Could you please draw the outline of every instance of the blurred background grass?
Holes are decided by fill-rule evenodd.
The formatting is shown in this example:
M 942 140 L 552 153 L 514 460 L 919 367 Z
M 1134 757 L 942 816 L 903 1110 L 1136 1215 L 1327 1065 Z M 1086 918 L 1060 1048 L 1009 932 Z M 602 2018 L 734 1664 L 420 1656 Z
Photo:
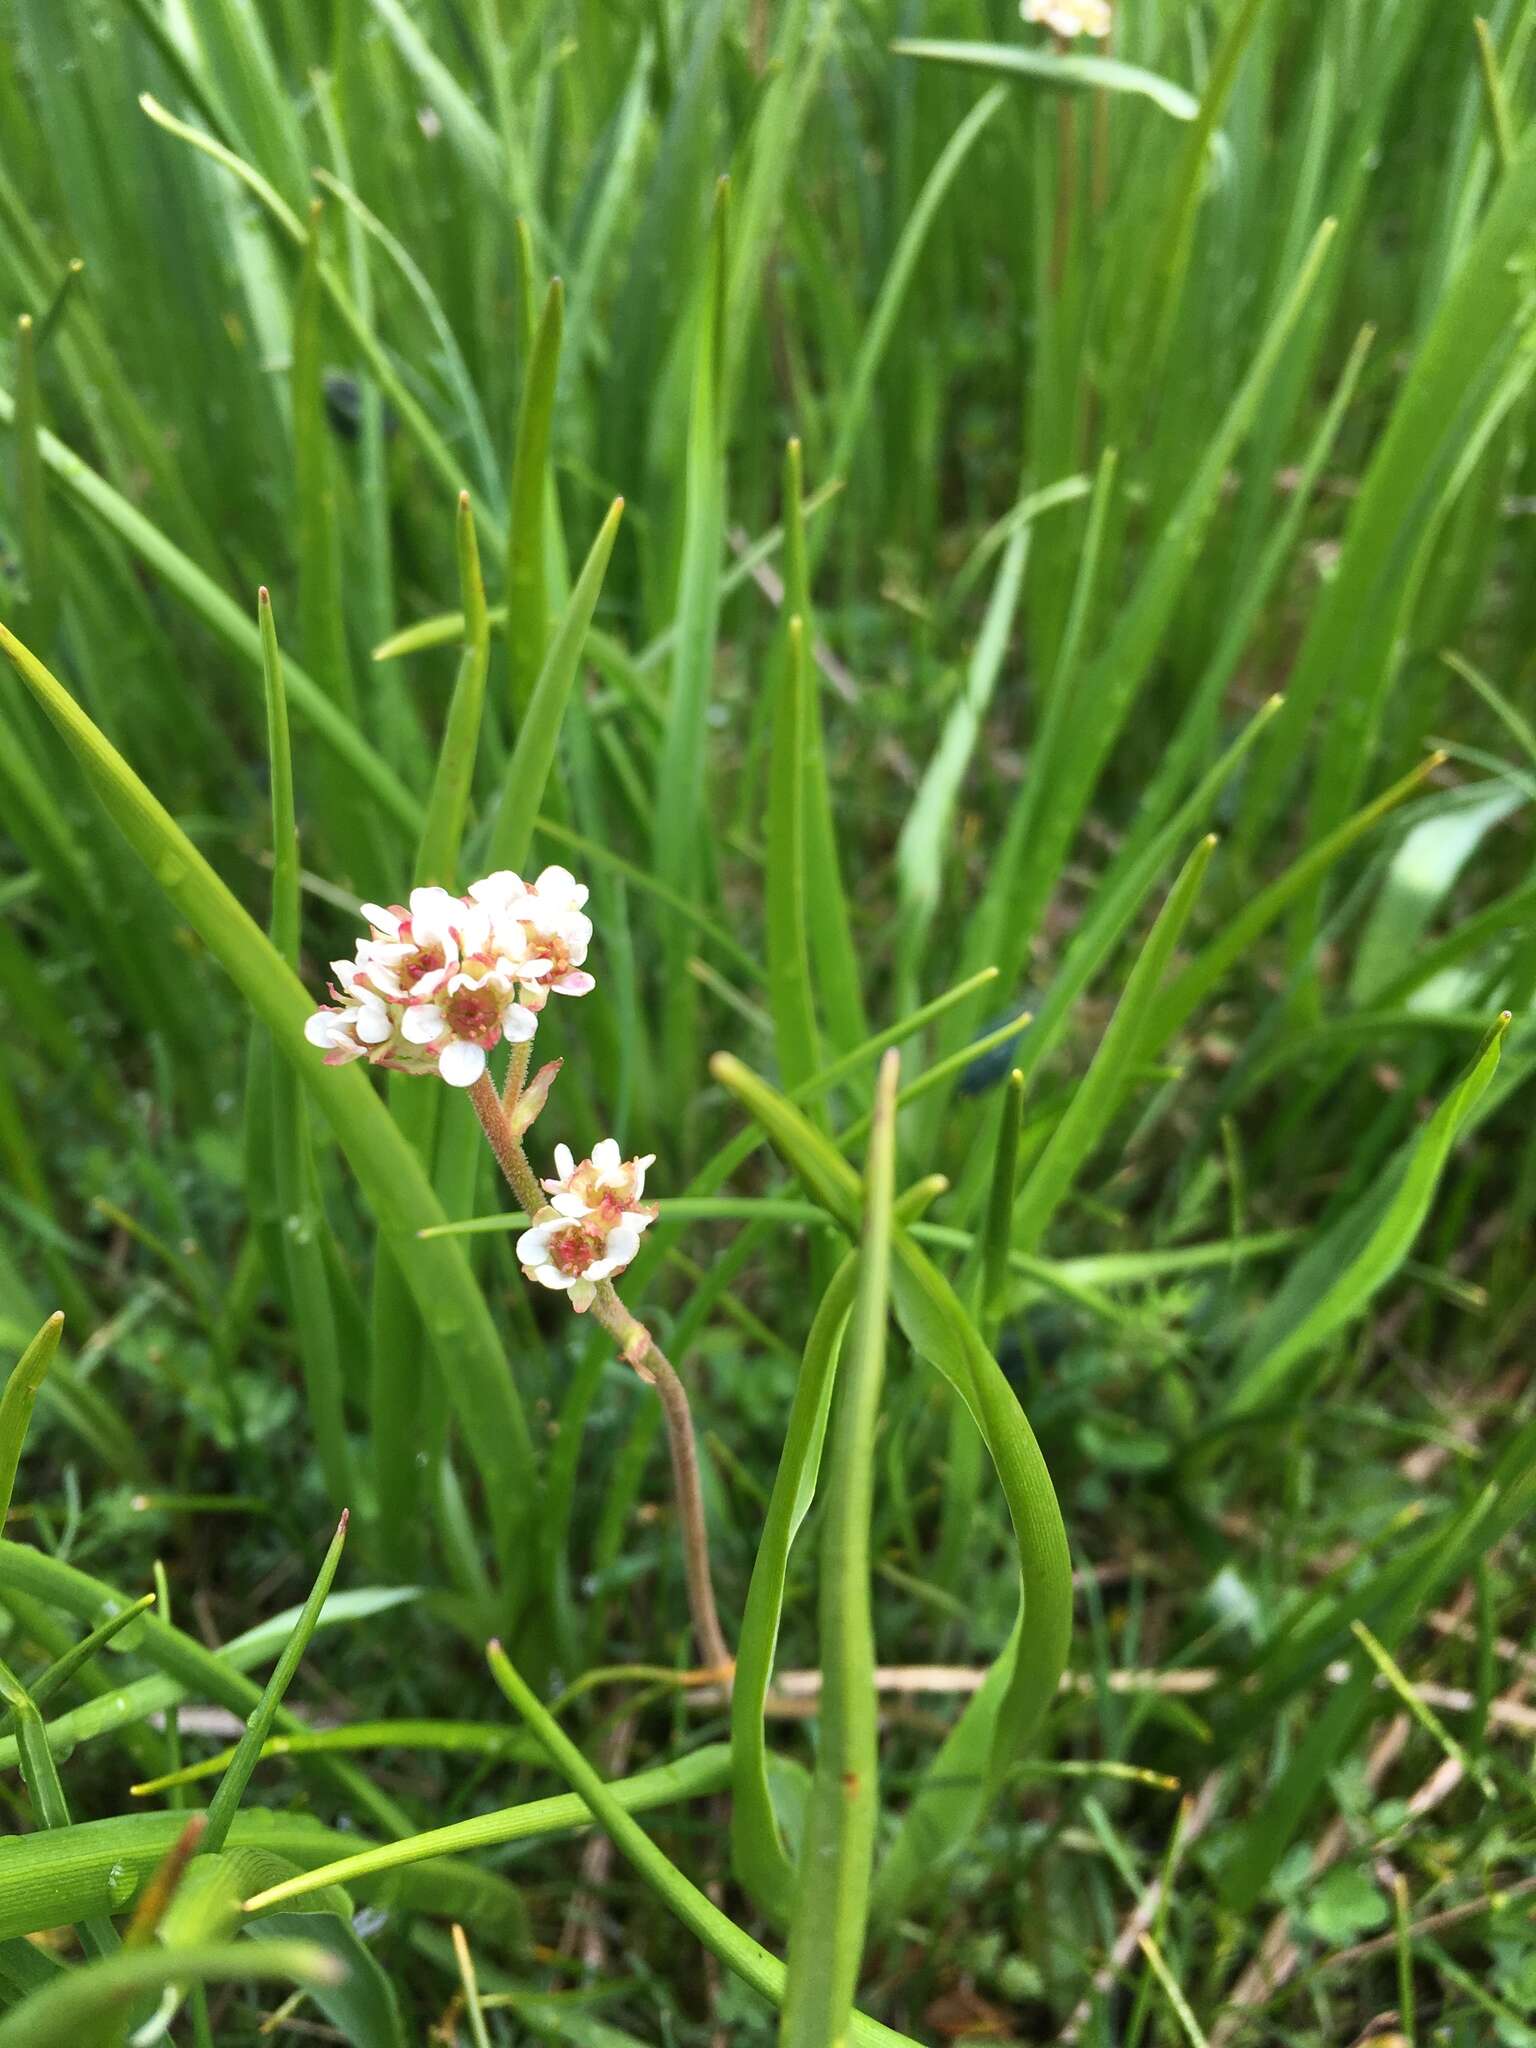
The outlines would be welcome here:
M 1380 2016 L 1426 2042 L 1536 2039 L 1526 1747 L 1532 1177 L 1528 1122 L 1536 614 L 1529 0 L 1474 10 L 1438 0 L 1126 0 L 1107 72 L 1081 76 L 1006 5 L 635 0 L 2 0 L 0 8 L 0 282 L 6 309 L 0 615 L 50 664 L 263 924 L 273 863 L 255 587 L 269 585 L 291 675 L 308 984 L 353 940 L 355 900 L 403 894 L 458 661 L 455 493 L 471 492 L 496 630 L 461 886 L 474 875 L 553 624 L 613 497 L 626 507 L 532 844 L 592 882 L 599 993 L 540 1037 L 568 1058 L 556 1135 L 659 1152 L 653 1190 L 676 1195 L 741 1120 L 705 1066 L 721 1045 L 790 1085 L 988 965 L 1002 970 L 907 1044 L 901 1174 L 947 1174 L 928 1241 L 972 1301 L 1010 1064 L 1026 1072 L 1014 1265 L 980 1307 L 1052 1466 L 1079 1566 L 1073 1675 L 1036 1754 L 871 1938 L 862 2002 L 922 2039 L 1192 2039 L 1135 1939 L 1137 1910 L 1213 2041 L 1349 2042 Z M 562 1309 L 529 1300 L 500 1234 L 469 1239 L 533 1439 L 536 1543 L 496 1554 L 482 1461 L 353 1183 L 297 1102 L 270 1131 L 265 1054 L 221 971 L 94 808 L 61 746 L 8 673 L 1 680 L 0 1327 L 16 1351 L 56 1304 L 69 1316 L 8 1533 L 134 1593 L 163 1559 L 177 1621 L 210 1645 L 301 1599 L 345 1476 L 360 1514 L 350 1583 L 421 1590 L 316 1641 L 293 1703 L 317 1719 L 502 1718 L 477 1642 L 500 1626 L 546 1693 L 601 1667 L 689 1658 L 654 1405 Z M 645 1269 L 644 1298 L 688 1375 L 705 1444 L 723 1609 L 739 1615 L 829 1233 L 772 1218 L 690 1222 Z M 1007 1641 L 1018 1588 L 1006 1515 L 943 1385 L 898 1353 L 882 1417 L 872 1549 L 881 1660 L 979 1670 Z M 517 2028 L 570 2040 L 769 2038 L 764 2008 L 648 1911 L 633 1879 L 568 1843 L 505 1851 L 535 1948 L 485 1946 L 541 2004 Z M 719 1735 L 720 1708 L 597 1682 L 567 1718 L 612 1776 Z M 1082 1080 L 1176 866 L 1208 829 L 1222 837 L 1176 959 L 1092 1097 Z M 423 1750 L 362 1759 L 416 1827 L 528 1796 L 540 1774 Z M 394 1099 L 454 1216 L 495 1210 L 463 1102 Z M 166 1745 L 143 1727 L 77 1748 L 65 1774 L 76 1819 L 121 1812 Z M 404 1905 L 373 1936 L 418 2035 L 453 1995 L 439 1938 Z M 885 1698 L 888 1827 L 958 1702 L 935 1689 Z M 1501 1008 L 1515 1013 L 1500 1067 L 1439 1174 L 1418 1141 Z M 785 581 L 815 654 L 809 757 L 787 768 Z M 791 1563 L 781 1666 L 814 1667 L 814 1517 Z M 663 1819 L 668 1847 L 702 1883 L 730 1884 L 721 1829 L 705 1808 Z M 277 1763 L 247 1797 L 335 1821 L 356 1793 Z M 1 1577 L 13 1664 L 60 1653 L 59 1615 Z M 1443 1720 L 1426 1729 L 1349 1633 L 1363 1616 Z M 798 1195 L 759 1154 L 727 1192 Z M 229 1992 L 217 2039 L 255 2039 L 256 2007 Z M 868 1106 L 863 1072 L 825 1105 L 836 1132 Z M 786 1718 L 769 1738 L 803 1758 L 812 1733 Z

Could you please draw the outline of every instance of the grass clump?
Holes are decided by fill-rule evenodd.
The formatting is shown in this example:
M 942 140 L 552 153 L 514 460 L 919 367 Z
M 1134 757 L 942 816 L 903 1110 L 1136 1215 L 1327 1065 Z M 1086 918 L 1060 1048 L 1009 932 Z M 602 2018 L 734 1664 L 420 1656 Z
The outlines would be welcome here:
M 0 1401 L 0 2041 L 755 2042 L 1522 2042 L 1536 2030 L 1526 1684 L 1533 1182 L 1522 1091 L 1532 1068 L 1534 6 L 1226 0 L 887 5 L 459 0 L 0 0 L 0 794 L 0 1336 L 17 1364 Z

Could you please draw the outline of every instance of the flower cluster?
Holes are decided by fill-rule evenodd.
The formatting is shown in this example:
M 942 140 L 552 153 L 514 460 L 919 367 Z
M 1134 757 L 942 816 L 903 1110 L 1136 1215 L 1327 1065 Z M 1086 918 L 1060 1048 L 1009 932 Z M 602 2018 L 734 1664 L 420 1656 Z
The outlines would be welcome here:
M 1108 0 L 1021 0 L 1022 19 L 1027 23 L 1047 27 L 1059 38 L 1071 40 L 1080 34 L 1099 39 L 1109 36 L 1111 27 L 1111 7 Z
M 596 1145 L 591 1156 L 577 1165 L 569 1148 L 561 1143 L 554 1151 L 558 1175 L 541 1183 L 551 1201 L 537 1212 L 517 1242 L 517 1255 L 527 1277 L 549 1288 L 568 1292 L 574 1310 L 584 1312 L 594 1300 L 598 1283 L 621 1273 L 638 1252 L 641 1234 L 657 1214 L 654 1207 L 641 1203 L 646 1169 L 654 1162 L 654 1154 L 622 1161 L 617 1142 L 609 1138 Z
M 596 985 L 583 966 L 593 930 L 584 908 L 588 892 L 564 867 L 550 866 L 530 885 L 505 869 L 473 884 L 462 898 L 436 886 L 413 889 L 407 905 L 362 905 L 369 929 L 350 960 L 332 961 L 334 1003 L 316 1011 L 305 1024 L 306 1037 L 335 1065 L 362 1058 L 397 1071 L 438 1075 L 453 1086 L 472 1089 L 487 1072 L 489 1054 L 500 1041 L 529 1042 L 550 994 L 585 995 Z M 555 1148 L 557 1177 L 541 1182 L 549 1201 L 539 1207 L 517 1243 L 517 1255 L 529 1279 L 565 1293 L 578 1313 L 593 1305 L 599 1285 L 626 1269 L 656 1211 L 641 1200 L 653 1154 L 625 1161 L 610 1138 L 579 1163 L 564 1143 Z M 541 1111 L 561 1062 L 546 1065 L 505 1102 L 475 1100 L 489 1134 L 517 1159 L 524 1134 Z
M 588 892 L 564 867 L 550 866 L 530 885 L 506 869 L 475 883 L 463 898 L 435 886 L 414 889 L 407 905 L 362 905 L 370 930 L 350 960 L 332 962 L 336 1006 L 321 1007 L 306 1023 L 306 1037 L 338 1065 L 361 1057 L 401 1072 L 438 1075 L 453 1086 L 469 1088 L 485 1073 L 488 1053 L 504 1038 L 514 1043 L 530 1040 L 550 994 L 585 995 L 596 984 L 583 967 L 593 928 L 583 909 Z

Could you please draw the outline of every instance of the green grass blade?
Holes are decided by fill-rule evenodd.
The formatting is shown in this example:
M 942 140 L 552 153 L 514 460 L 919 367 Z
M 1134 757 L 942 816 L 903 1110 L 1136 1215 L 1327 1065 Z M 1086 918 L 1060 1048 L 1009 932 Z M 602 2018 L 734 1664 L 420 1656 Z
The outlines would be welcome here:
M 17 1470 L 37 1395 L 47 1375 L 62 1334 L 64 1315 L 56 1311 L 41 1327 L 9 1374 L 0 1402 L 0 1532 L 4 1527 L 12 1499 Z
M 16 1937 L 79 1920 L 89 1913 L 112 1913 L 143 1892 L 188 1825 L 187 1811 L 169 1810 L 77 1824 L 65 1830 L 40 1832 L 10 1841 L 0 1865 L 0 1926 Z M 409 1862 L 387 1869 L 377 1882 L 360 1880 L 361 1897 L 381 1900 L 412 1912 L 451 1913 L 503 1940 L 525 1926 L 518 1897 L 507 1881 L 461 1858 L 444 1855 L 420 1871 Z M 364 1843 L 357 1833 L 323 1825 L 306 1814 L 262 1809 L 238 1814 L 232 1825 L 224 1860 L 256 1853 L 269 1874 L 274 1856 L 298 1867 L 321 1866 L 360 1852 Z M 573 1827 L 587 1818 L 584 1808 L 562 1824 Z
M 316 1729 L 301 1735 L 269 1736 L 262 1745 L 260 1761 L 321 1752 L 347 1752 L 379 1749 L 430 1750 L 524 1762 L 536 1761 L 542 1753 L 530 1738 L 509 1734 L 501 1724 L 423 1719 L 402 1719 L 348 1723 L 339 1728 Z M 192 1764 L 182 1766 L 129 1788 L 135 1797 L 149 1797 L 221 1774 L 235 1757 L 234 1746 Z
M 1213 60 L 1195 121 L 1181 151 L 1166 213 L 1158 232 L 1149 239 L 1147 254 L 1148 297 L 1157 308 L 1153 318 L 1151 354 L 1140 373 L 1148 390 L 1155 390 L 1172 342 L 1191 259 L 1201 201 L 1209 184 L 1211 151 L 1246 54 L 1269 0 L 1244 0 L 1227 21 Z M 1127 321 L 1128 332 L 1138 331 L 1140 321 Z
M 72 1821 L 54 1758 L 35 1700 L 0 1659 L 0 1695 L 15 1721 L 21 1770 L 29 1795 L 35 1826 L 46 1831 L 68 1830 Z M 98 1914 L 84 1916 L 79 1923 L 82 1944 L 90 1955 L 100 1957 L 116 1954 L 121 1944 L 110 1916 Z
M 1133 1070 L 1153 1056 L 1162 1040 L 1153 1033 L 1154 1005 L 1176 945 L 1191 914 L 1216 842 L 1214 834 L 1200 841 L 1177 878 L 1126 983 L 1123 994 L 1088 1071 L 1019 1194 L 1013 1217 L 1013 1247 L 1028 1254 L 1037 1250 L 1053 1218 L 1127 1092 Z
M 308 1646 L 337 1570 L 346 1538 L 348 1514 L 344 1511 L 305 1605 L 255 1709 L 248 1717 L 245 1732 L 212 1800 L 201 1852 L 212 1855 L 221 1850 L 287 1689 Z
M 780 2040 L 785 2048 L 818 2048 L 847 2034 L 862 1959 L 878 1807 L 878 1742 L 874 1633 L 870 1580 L 870 1523 L 874 1502 L 874 1457 L 881 1402 L 890 1281 L 898 1055 L 892 1050 L 882 1060 L 871 1127 L 856 1294 L 846 1362 L 838 1379 L 830 1432 L 827 1515 L 823 1529 L 819 1611 L 820 1664 L 823 1675 L 817 1760 L 807 1811 L 799 1881 L 790 1926 Z
M 473 448 L 479 488 L 493 495 L 499 483 L 494 447 L 475 386 L 457 339 L 441 303 L 425 273 L 409 251 L 342 178 L 324 169 L 315 169 L 315 180 L 346 207 L 354 230 L 376 242 L 398 270 L 420 306 L 436 342 L 443 378 L 462 417 Z M 364 298 L 354 290 L 360 318 L 367 325 L 371 320 Z
M 819 1035 L 810 978 L 808 904 L 820 878 L 813 878 L 808 857 L 806 808 L 808 736 L 812 685 L 803 619 L 790 616 L 778 669 L 773 721 L 768 814 L 765 826 L 765 908 L 768 996 L 780 1074 L 786 1089 L 801 1086 L 821 1065 Z
M 807 915 L 810 954 L 820 1010 L 830 1041 L 844 1051 L 868 1037 L 858 955 L 853 936 L 825 753 L 819 664 L 808 659 L 803 802 L 806 855 L 815 886 L 808 890 Z M 786 448 L 783 496 L 784 609 L 786 618 L 800 617 L 806 648 L 815 644 L 806 536 L 807 515 L 812 506 L 826 501 L 820 492 L 809 506 L 803 496 L 802 458 L 799 440 L 791 439 Z M 723 589 L 733 589 L 734 578 L 727 576 Z
M 455 76 L 454 71 L 437 56 L 401 0 L 370 0 L 370 4 L 441 121 L 450 143 L 481 192 L 482 200 L 499 209 L 507 203 L 509 170 L 498 135 Z M 518 208 L 527 206 L 528 195 L 521 195 L 513 201 Z
M 124 1606 L 101 1622 L 67 1652 L 55 1659 L 32 1683 L 28 1690 L 33 1703 L 39 1708 L 68 1684 L 75 1674 L 115 1637 L 156 1604 L 156 1595 L 152 1592 Z M 13 1733 L 10 1715 L 0 1716 L 0 1737 Z
M 942 1887 L 953 1859 L 963 1851 L 986 1809 L 998 1718 L 1019 1651 L 1025 1618 L 1021 1616 L 1007 1645 L 925 1769 L 910 1802 L 881 1857 L 871 1896 L 871 1916 L 878 1926 L 888 1927 L 909 1910 L 924 1891 Z
M 1005 1091 L 992 1164 L 992 1175 L 980 1249 L 980 1299 L 984 1316 L 989 1323 L 1003 1315 L 1013 1235 L 1013 1211 L 1017 1182 L 1017 1166 L 1025 1093 L 1025 1076 L 1015 1068 Z
M 1316 842 L 1278 878 L 1250 900 L 1172 982 L 1159 998 L 1149 1030 L 1157 1043 L 1166 1043 L 1237 961 L 1249 951 L 1258 937 L 1347 852 L 1442 765 L 1443 756 L 1432 755 L 1324 839 Z
M 489 663 L 489 627 L 476 532 L 467 491 L 460 495 L 455 526 L 464 620 L 464 644 L 442 736 L 425 821 L 414 868 L 416 883 L 455 888 L 480 739 Z
M 263 1254 L 275 1285 L 284 1286 L 298 1336 L 309 1413 L 327 1491 L 338 1512 L 353 1496 L 354 1482 L 345 1415 L 345 1388 L 336 1308 L 326 1256 L 329 1228 L 320 1203 L 310 1127 L 297 1076 L 290 1065 L 275 1060 L 269 1034 L 258 1024 L 253 1026 L 247 1101 L 247 1138 L 253 1222 L 262 1233 Z M 273 862 L 270 932 L 274 948 L 290 968 L 298 968 L 301 929 L 299 845 L 284 672 L 270 597 L 264 587 L 257 598 L 267 716 Z
M 858 1280 L 857 1260 L 851 1253 L 837 1269 L 818 1309 L 807 1339 L 771 1497 L 759 1534 L 741 1628 L 731 1706 L 732 1807 L 731 1822 L 732 1864 L 739 1882 L 759 1906 L 787 1925 L 796 1895 L 795 1868 L 784 1847 L 771 1796 L 764 1719 L 784 1601 L 789 1551 L 815 1493 L 840 1347 Z
M 314 1942 L 286 1941 L 256 1945 L 240 1942 L 197 1949 L 151 1949 L 122 1954 L 67 1973 L 23 2000 L 0 2020 L 0 2048 L 79 2048 L 104 2021 L 125 2020 L 139 1999 L 173 1985 L 237 1983 L 274 1979 L 316 1987 L 335 1981 L 340 1967 L 333 1956 Z
M 1272 1303 L 1237 1362 L 1222 1413 L 1236 1416 L 1272 1405 L 1306 1359 L 1361 1313 L 1407 1258 L 1427 1216 L 1451 1150 L 1497 1070 L 1503 1040 L 1511 1019 L 1507 1011 L 1493 1027 L 1472 1063 L 1411 1144 L 1400 1169 L 1364 1198 L 1363 1214 L 1351 1214 L 1310 1249 L 1290 1283 Z
M 550 490 L 550 442 L 562 343 L 564 298 L 559 278 L 550 282 L 524 378 L 511 471 L 506 576 L 508 671 L 514 721 L 520 724 L 526 713 L 546 655 L 549 625 L 546 514 Z
M 722 179 L 716 191 L 693 356 L 685 468 L 683 538 L 676 621 L 677 633 L 656 782 L 653 828 L 653 859 L 658 878 L 684 893 L 704 851 L 706 736 L 720 606 L 721 549 L 725 502 L 724 428 L 720 415 L 720 384 L 729 228 L 729 185 Z M 692 1059 L 686 1049 L 691 1036 L 692 984 L 675 941 L 669 950 L 667 981 L 670 993 L 668 1034 L 680 1083 Z
M 839 413 L 838 429 L 828 470 L 834 476 L 846 478 L 872 405 L 877 376 L 896 329 L 903 305 L 936 216 L 976 142 L 1006 101 L 1006 89 L 997 86 L 986 93 L 958 125 L 926 179 L 896 245 L 860 343 L 858 354 Z
M 1371 678 L 1353 672 L 1362 645 L 1376 661 L 1393 658 L 1393 645 L 1379 632 L 1416 532 L 1433 510 L 1464 441 L 1469 394 L 1476 395 L 1487 360 L 1514 340 L 1521 290 L 1518 261 L 1536 205 L 1536 139 L 1532 133 L 1506 177 L 1438 309 L 1362 482 L 1335 573 L 1315 610 L 1286 686 L 1287 708 L 1249 789 L 1242 826 L 1249 844 L 1282 806 L 1293 785 L 1319 708 L 1330 690 L 1343 700 L 1369 688 Z M 1318 820 L 1326 830 L 1336 821 L 1331 817 Z
M 328 300 L 365 357 L 392 405 L 442 487 L 456 493 L 462 484 L 461 467 L 423 406 L 399 374 L 332 265 L 321 262 L 318 274 Z M 139 104 L 155 124 L 231 172 L 253 194 L 285 238 L 301 249 L 307 235 L 304 223 L 256 168 L 219 142 L 171 116 L 150 94 L 143 94 Z M 476 512 L 488 542 L 499 550 L 506 537 L 482 505 Z
M 210 1699 L 243 1715 L 260 1700 L 260 1689 L 242 1676 L 247 1670 L 277 1657 L 298 1616 L 295 1609 L 254 1627 L 212 1654 L 168 1625 L 166 1635 L 147 1631 L 136 1648 L 156 1669 L 155 1675 L 129 1681 L 49 1720 L 49 1738 L 56 1751 L 131 1729 L 152 1715 L 188 1696 Z M 92 1622 L 105 1613 L 116 1617 L 130 1604 L 108 1585 L 14 1543 L 0 1551 L 0 1591 L 41 1602 Z M 388 1588 L 332 1597 L 321 1614 L 320 1628 L 330 1628 L 388 1612 L 420 1597 L 418 1588 Z M 378 1812 L 381 1825 L 394 1828 L 399 1811 L 391 1801 L 370 1802 L 365 1783 L 342 1776 L 348 1798 Z M 16 1763 L 14 1738 L 0 1738 L 0 1769 Z M 294 1733 L 302 1725 L 289 1715 L 284 1724 Z
M 1010 44 L 922 39 L 899 39 L 891 45 L 894 54 L 1037 82 L 1044 86 L 1069 91 L 1103 91 L 1143 96 L 1178 121 L 1195 121 L 1200 103 L 1177 83 L 1135 65 L 1100 56 L 1077 56 L 1049 49 Z
M 1215 512 L 1229 464 L 1251 425 L 1324 263 L 1334 229 L 1324 224 L 1295 283 L 1268 329 L 1246 377 L 1207 445 L 1179 503 L 1158 536 L 1134 593 L 1122 611 L 1103 651 L 1087 668 L 1078 691 L 1053 694 L 1035 764 L 1021 799 L 1022 817 L 1008 827 L 1008 854 L 1000 859 L 967 936 L 971 959 L 996 958 L 1009 980 L 1017 973 L 1106 759 L 1143 685 L 1199 555 L 1199 544 Z
M 499 1644 L 492 1644 L 488 1653 L 492 1672 L 501 1688 L 589 1812 L 666 1908 L 736 1976 L 778 2006 L 785 1997 L 785 1966 L 728 1918 L 649 1838 L 507 1660 Z M 853 2048 L 915 2048 L 909 2038 L 855 2011 L 846 2036 Z
M 613 503 L 594 540 L 549 649 L 520 726 L 508 765 L 487 855 L 487 866 L 519 868 L 526 864 L 540 808 L 554 763 L 561 723 L 578 672 L 582 651 L 624 508 L 623 499 Z
M 142 559 L 226 645 L 245 659 L 253 674 L 261 673 L 260 636 L 244 610 L 226 595 L 191 558 L 59 440 L 44 430 L 40 438 L 43 458 L 62 488 Z M 286 667 L 292 704 L 391 818 L 413 831 L 419 829 L 420 807 L 415 797 L 307 673 L 291 662 Z M 0 389 L 0 426 L 15 423 L 14 399 Z
M 22 314 L 16 323 L 16 498 L 18 537 L 27 594 L 29 629 L 43 645 L 52 639 L 59 607 L 54 568 L 51 522 L 45 487 L 46 472 L 41 449 L 42 407 L 37 368 L 38 337 L 31 314 Z
M 903 823 L 896 847 L 896 864 L 903 905 L 901 948 L 909 967 L 924 955 L 938 908 L 960 793 L 1001 673 L 1023 589 L 1030 539 L 1028 523 L 1020 525 L 1006 546 L 959 695 L 951 709 Z
M 585 1826 L 591 1819 L 590 1809 L 577 1794 L 563 1794 L 528 1802 L 371 1847 L 284 1880 L 245 1901 L 247 1913 L 260 1913 L 334 1885 L 352 1885 L 361 1880 L 448 1856 L 485 1850 Z M 609 1786 L 610 1796 L 627 1812 L 638 1812 L 713 1795 L 729 1780 L 730 1758 L 724 1745 L 713 1744 Z

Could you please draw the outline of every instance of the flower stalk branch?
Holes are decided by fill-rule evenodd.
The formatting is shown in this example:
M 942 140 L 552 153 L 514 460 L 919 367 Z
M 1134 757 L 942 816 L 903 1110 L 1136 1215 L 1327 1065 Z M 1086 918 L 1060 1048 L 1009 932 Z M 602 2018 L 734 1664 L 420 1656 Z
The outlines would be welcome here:
M 306 1037 L 335 1065 L 362 1058 L 400 1072 L 437 1076 L 467 1093 L 501 1172 L 528 1220 L 516 1253 L 529 1281 L 564 1293 L 577 1314 L 592 1310 L 638 1375 L 657 1390 L 666 1423 L 693 1629 L 709 1674 L 728 1681 L 733 1664 L 715 1608 L 697 1447 L 685 1388 L 649 1332 L 624 1306 L 612 1284 L 635 1257 L 656 1209 L 640 1200 L 653 1154 L 624 1161 L 614 1140 L 603 1140 L 578 1164 L 564 1143 L 553 1148 L 558 1177 L 540 1182 L 527 1159 L 524 1136 L 543 1109 L 562 1062 L 556 1058 L 529 1076 L 531 1048 L 542 1012 L 553 995 L 580 998 L 596 986 L 584 964 L 593 930 L 585 911 L 588 889 L 557 864 L 527 883 L 512 870 L 499 870 L 455 897 L 440 887 L 416 887 L 406 904 L 362 904 L 368 931 L 351 958 L 332 962 L 334 1003 L 320 1008 L 305 1023 Z M 490 1055 L 504 1040 L 510 1049 L 502 1088 L 491 1078 Z
M 662 1406 L 681 1533 L 690 1613 L 701 1664 L 709 1671 L 727 1677 L 735 1664 L 719 1621 L 713 1590 L 708 1534 L 695 1432 L 685 1386 L 647 1327 L 631 1314 L 607 1276 L 591 1281 L 590 1311 L 614 1340 L 625 1363 L 656 1390 Z M 482 1076 L 468 1092 L 479 1121 L 509 1187 L 532 1223 L 551 1212 L 527 1158 L 518 1127 L 519 1097 L 512 1092 L 510 1072 L 507 1089 L 499 1095 L 489 1076 Z M 592 1171 L 593 1161 L 576 1170 L 563 1146 L 556 1151 L 565 1185 Z M 557 1235 L 581 1232 L 580 1219 L 565 1224 L 544 1224 L 542 1230 Z M 617 1167 L 617 1147 L 612 1147 L 615 1164 L 597 1169 L 615 1179 L 634 1170 Z M 513 1058 L 522 1053 L 522 1070 L 526 1073 L 527 1047 L 514 1045 Z M 549 1260 L 539 1270 L 557 1273 L 557 1263 Z M 609 1245 L 625 1226 L 621 1223 L 608 1234 Z M 581 1207 L 576 1197 L 566 1196 L 567 1206 Z M 540 1235 L 538 1224 L 526 1237 Z
M 532 1218 L 543 1204 L 543 1196 L 520 1139 L 514 1130 L 510 1112 L 516 1105 L 516 1098 L 507 1104 L 487 1074 L 482 1074 L 469 1090 L 469 1098 L 500 1169 L 525 1213 Z

